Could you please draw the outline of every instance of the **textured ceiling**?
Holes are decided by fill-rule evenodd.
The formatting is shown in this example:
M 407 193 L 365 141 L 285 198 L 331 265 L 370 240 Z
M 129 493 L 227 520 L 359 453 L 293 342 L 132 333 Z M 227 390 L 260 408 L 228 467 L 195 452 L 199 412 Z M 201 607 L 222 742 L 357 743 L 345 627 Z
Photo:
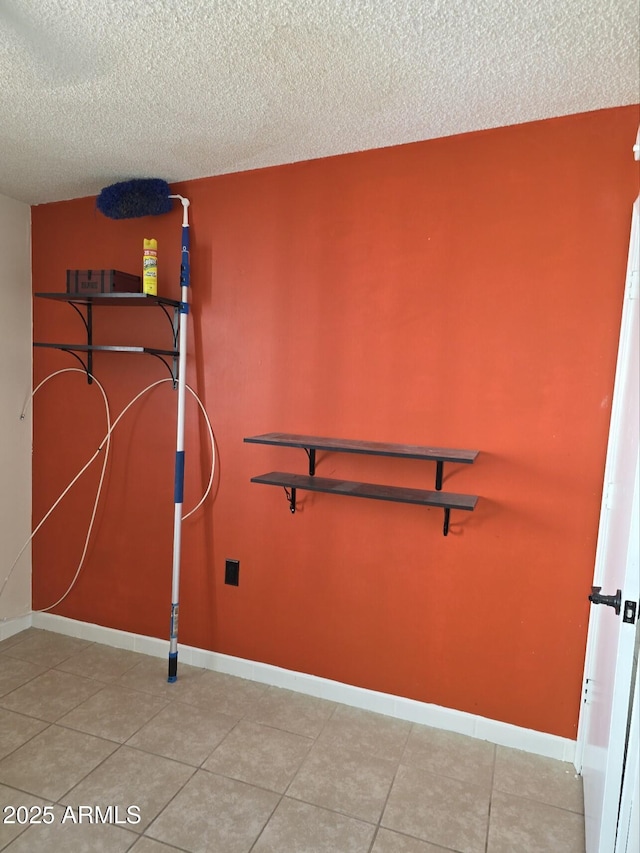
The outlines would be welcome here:
M 174 181 L 266 166 L 639 102 L 638 0 L 0 0 L 0 193 L 32 204 L 87 195 L 124 178 L 155 176 Z

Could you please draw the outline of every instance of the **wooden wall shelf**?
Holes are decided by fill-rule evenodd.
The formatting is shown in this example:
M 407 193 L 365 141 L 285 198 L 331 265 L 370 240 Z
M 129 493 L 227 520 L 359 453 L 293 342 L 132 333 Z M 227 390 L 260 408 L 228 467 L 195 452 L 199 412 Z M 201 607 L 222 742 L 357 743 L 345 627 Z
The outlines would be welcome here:
M 72 355 L 81 363 L 87 374 L 88 383 L 93 380 L 93 352 L 145 353 L 159 358 L 169 370 L 175 387 L 177 382 L 179 350 L 178 345 L 178 314 L 181 303 L 172 299 L 141 293 L 115 293 L 79 294 L 62 292 L 48 293 L 39 292 L 34 296 L 68 303 L 81 318 L 85 328 L 87 342 L 82 344 L 38 342 L 34 342 L 33 346 L 59 349 Z M 128 307 L 159 306 L 171 323 L 173 349 L 135 346 L 93 345 L 93 306 L 124 306 Z M 86 361 L 78 354 L 82 353 L 86 355 Z M 168 309 L 173 309 L 170 314 Z
M 439 507 L 443 508 L 445 513 L 443 530 L 444 536 L 448 534 L 451 509 L 473 511 L 479 498 L 474 495 L 463 495 L 441 491 L 444 462 L 470 464 L 475 461 L 479 451 L 400 444 L 396 444 L 283 433 L 269 433 L 245 438 L 245 442 L 305 449 L 309 460 L 309 476 L 282 472 L 273 472 L 252 478 L 251 482 L 280 486 L 285 489 L 291 512 L 295 514 L 297 489 L 349 496 Z M 319 450 L 436 461 L 436 477 L 435 490 L 427 490 L 315 477 L 316 453 Z

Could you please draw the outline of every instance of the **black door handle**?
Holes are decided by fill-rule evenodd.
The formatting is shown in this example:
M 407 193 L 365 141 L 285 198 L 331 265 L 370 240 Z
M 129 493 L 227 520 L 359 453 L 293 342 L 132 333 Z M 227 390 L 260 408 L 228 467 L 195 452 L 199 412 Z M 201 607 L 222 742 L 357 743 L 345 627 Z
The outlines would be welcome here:
M 621 600 L 622 591 L 618 589 L 615 595 L 603 595 L 600 593 L 601 587 L 592 587 L 592 591 L 588 600 L 594 604 L 603 604 L 614 608 L 616 615 L 620 615 L 622 601 Z

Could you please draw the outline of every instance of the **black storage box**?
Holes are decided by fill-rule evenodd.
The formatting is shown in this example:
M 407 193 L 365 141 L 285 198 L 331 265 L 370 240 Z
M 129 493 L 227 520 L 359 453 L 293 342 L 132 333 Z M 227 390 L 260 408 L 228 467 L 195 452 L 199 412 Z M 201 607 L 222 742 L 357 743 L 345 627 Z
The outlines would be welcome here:
M 142 292 L 141 277 L 116 270 L 67 270 L 67 293 L 74 294 L 121 293 L 131 293 Z

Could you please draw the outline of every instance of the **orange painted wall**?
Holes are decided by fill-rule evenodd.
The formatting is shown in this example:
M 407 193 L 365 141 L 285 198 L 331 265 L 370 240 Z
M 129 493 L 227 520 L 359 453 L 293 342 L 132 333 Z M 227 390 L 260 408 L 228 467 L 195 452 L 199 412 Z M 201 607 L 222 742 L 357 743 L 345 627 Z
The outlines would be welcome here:
M 184 526 L 180 642 L 440 705 L 567 737 L 575 737 L 601 490 L 633 198 L 639 189 L 631 151 L 638 123 L 638 108 L 623 108 L 196 181 L 177 186 L 192 202 L 192 299 L 188 378 L 210 411 L 220 454 L 214 495 Z M 147 394 L 114 432 L 112 459 L 86 564 L 72 593 L 54 612 L 77 619 L 166 639 L 169 624 L 176 401 L 168 383 Z M 272 470 L 306 471 L 304 452 L 244 444 L 242 438 L 269 430 L 480 449 L 475 466 L 445 466 L 445 489 L 481 495 L 475 513 L 452 512 L 450 536 L 443 538 L 441 510 L 304 493 L 292 517 L 281 489 L 251 484 L 250 477 Z M 33 208 L 33 290 L 64 291 L 66 268 L 139 269 L 143 236 L 159 238 L 161 294 L 177 297 L 181 211 L 156 219 L 113 222 L 97 214 L 91 198 Z M 100 395 L 77 374 L 53 378 L 36 396 L 34 417 L 34 523 L 96 447 L 104 431 Z M 98 473 L 97 467 L 84 477 L 34 540 L 34 608 L 47 607 L 65 591 L 79 559 Z M 433 463 L 320 453 L 318 475 L 432 488 Z M 150 356 L 96 355 L 94 371 L 107 390 L 114 415 L 145 385 L 169 374 Z M 169 326 L 157 311 L 105 309 L 95 315 L 95 342 L 167 344 Z M 197 501 L 208 471 L 207 436 L 192 400 L 188 400 L 186 507 Z M 80 341 L 81 321 L 67 305 L 35 299 L 34 340 Z M 74 361 L 59 351 L 35 350 L 35 381 Z M 223 585 L 225 557 L 241 560 L 239 588 Z

